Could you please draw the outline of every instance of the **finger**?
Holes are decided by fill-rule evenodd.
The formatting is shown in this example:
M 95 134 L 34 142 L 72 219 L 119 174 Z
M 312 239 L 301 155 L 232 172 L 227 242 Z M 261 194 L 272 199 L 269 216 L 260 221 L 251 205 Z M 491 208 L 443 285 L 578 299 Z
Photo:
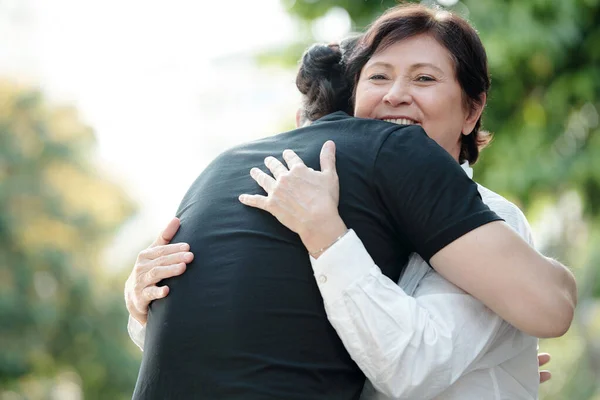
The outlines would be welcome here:
M 164 286 L 160 287 L 156 286 L 149 286 L 144 289 L 141 296 L 144 301 L 145 306 L 141 311 L 148 313 L 148 305 L 151 301 L 163 298 L 167 296 L 170 290 L 168 286 Z
M 165 267 L 176 264 L 183 263 L 187 264 L 191 262 L 194 257 L 193 253 L 189 252 L 180 252 L 163 256 L 151 261 L 149 264 L 152 268 L 161 267 Z
M 248 206 L 261 209 L 267 211 L 268 205 L 268 200 L 266 196 L 258 195 L 241 194 L 238 198 L 241 203 Z
M 252 168 L 250 172 L 252 178 L 268 193 L 272 191 L 276 183 L 275 179 L 267 174 L 261 170 L 257 168 Z
M 301 158 L 293 151 L 288 149 L 283 151 L 283 157 L 289 169 L 297 165 L 305 165 Z
M 175 217 L 168 223 L 166 228 L 162 231 L 158 238 L 149 246 L 154 247 L 156 246 L 169 244 L 178 230 L 180 226 L 180 222 L 179 218 Z
M 184 253 L 189 251 L 190 247 L 188 243 L 177 243 L 175 244 L 170 244 L 151 247 L 140 252 L 138 258 L 140 259 L 155 260 L 161 257 L 182 252 Z
M 551 379 L 552 375 L 550 371 L 540 371 L 540 383 L 543 383 Z
M 145 276 L 144 282 L 146 287 L 150 287 L 161 281 L 161 280 L 181 275 L 186 270 L 187 266 L 184 262 L 163 266 L 157 266 L 152 268 Z
M 550 361 L 551 357 L 551 355 L 547 353 L 539 353 L 538 356 L 538 362 L 540 367 L 546 364 Z
M 336 151 L 335 142 L 329 140 L 324 143 L 320 155 L 321 172 L 327 172 L 336 173 L 336 157 L 335 153 Z
M 283 174 L 289 171 L 288 170 L 280 161 L 275 158 L 271 156 L 265 158 L 265 164 L 272 174 L 273 174 L 274 178 L 278 180 L 282 174 Z

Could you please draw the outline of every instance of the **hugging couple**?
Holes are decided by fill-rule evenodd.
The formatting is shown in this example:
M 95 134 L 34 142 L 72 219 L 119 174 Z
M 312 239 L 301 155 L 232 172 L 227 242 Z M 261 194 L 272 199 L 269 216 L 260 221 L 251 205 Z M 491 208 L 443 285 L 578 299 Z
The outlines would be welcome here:
M 394 7 L 375 20 L 365 33 L 337 44 L 312 46 L 303 55 L 296 83 L 304 98 L 295 130 L 237 146 L 218 156 L 198 177 L 181 202 L 177 215 L 151 246 L 140 253 L 125 288 L 130 336 L 144 351 L 133 399 L 416 399 L 536 399 L 541 376 L 537 368 L 548 356 L 537 354 L 537 337 L 557 337 L 570 328 L 576 302 L 575 278 L 566 267 L 534 250 L 529 224 L 517 206 L 472 180 L 472 166 L 491 137 L 480 126 L 490 84 L 486 53 L 476 31 L 463 18 L 443 10 L 413 4 Z

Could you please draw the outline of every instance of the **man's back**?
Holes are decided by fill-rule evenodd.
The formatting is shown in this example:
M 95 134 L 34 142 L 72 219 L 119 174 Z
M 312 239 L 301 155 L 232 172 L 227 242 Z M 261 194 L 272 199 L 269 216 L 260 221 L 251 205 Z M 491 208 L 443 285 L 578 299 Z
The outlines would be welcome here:
M 243 206 L 236 198 L 240 193 L 258 193 L 262 191 L 249 176 L 250 167 L 262 167 L 265 156 L 281 154 L 284 149 L 292 147 L 310 167 L 317 168 L 320 149 L 325 140 L 334 139 L 337 149 L 337 165 L 341 189 L 339 211 L 346 224 L 357 232 L 384 273 L 397 281 L 415 240 L 427 250 L 432 245 L 415 233 L 415 238 L 401 225 L 428 224 L 429 216 L 413 211 L 399 216 L 389 211 L 404 184 L 415 182 L 414 176 L 398 181 L 398 175 L 412 173 L 403 170 L 385 171 L 386 167 L 401 168 L 403 156 L 384 146 L 390 136 L 403 130 L 400 148 L 426 145 L 424 151 L 442 152 L 416 127 L 400 127 L 388 123 L 355 119 L 336 113 L 306 128 L 240 146 L 222 154 L 201 174 L 184 198 L 178 212 L 182 225 L 173 242 L 188 242 L 195 257 L 184 276 L 169 280 L 170 292 L 168 297 L 152 305 L 149 316 L 144 357 L 134 397 L 164 399 L 198 398 L 217 399 L 358 399 L 365 377 L 349 356 L 327 319 L 306 251 L 297 235 L 284 227 L 268 213 Z M 413 153 L 407 161 L 415 162 Z M 465 175 L 454 161 L 460 174 Z

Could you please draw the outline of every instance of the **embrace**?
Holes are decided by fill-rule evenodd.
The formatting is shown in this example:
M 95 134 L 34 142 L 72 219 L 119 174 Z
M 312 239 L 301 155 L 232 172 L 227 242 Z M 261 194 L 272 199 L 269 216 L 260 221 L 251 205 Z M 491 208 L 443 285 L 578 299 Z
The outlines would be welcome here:
M 574 277 L 565 266 L 535 251 L 527 219 L 514 204 L 472 180 L 472 167 L 491 136 L 480 127 L 490 83 L 486 52 L 475 29 L 459 15 L 415 4 L 396 6 L 375 20 L 364 33 L 336 44 L 311 46 L 302 59 L 295 84 L 303 95 L 303 106 L 296 116 L 297 129 L 232 148 L 219 156 L 200 174 L 183 199 L 175 217 L 155 242 L 140 253 L 125 288 L 130 336 L 144 351 L 133 399 L 324 399 L 328 400 L 371 399 L 536 399 L 540 380 L 536 338 L 561 336 L 570 328 L 577 297 Z

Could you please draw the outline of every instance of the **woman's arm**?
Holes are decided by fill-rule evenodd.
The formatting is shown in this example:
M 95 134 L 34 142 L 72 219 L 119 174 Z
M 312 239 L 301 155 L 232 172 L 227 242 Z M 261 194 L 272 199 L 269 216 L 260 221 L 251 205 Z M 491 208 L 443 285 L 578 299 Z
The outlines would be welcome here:
M 413 298 L 406 294 L 401 287 L 381 273 L 356 235 L 353 230 L 317 260 L 312 260 L 316 277 L 324 275 L 328 280 L 317 280 L 329 320 L 352 357 L 378 392 L 395 399 L 415 399 L 434 398 L 449 387 L 468 370 L 474 361 L 490 347 L 507 324 L 480 302 L 462 291 L 432 271 L 422 279 Z M 421 266 L 430 269 L 419 256 L 412 258 L 404 274 L 418 273 Z M 515 345 L 511 351 L 519 351 L 522 342 Z
M 459 238 L 441 250 L 431 258 L 430 263 L 444 277 L 483 302 L 487 306 L 514 326 L 530 335 L 544 338 L 560 336 L 567 332 L 572 321 L 577 300 L 577 294 L 574 276 L 564 265 L 557 261 L 543 256 L 525 242 L 503 222 L 493 222 L 476 229 Z
M 128 318 L 128 323 L 127 328 L 130 339 L 140 348 L 140 350 L 144 351 L 145 339 L 146 325 L 143 325 L 138 321 L 134 318 L 130 314 Z
M 553 337 L 562 335 L 567 331 L 572 320 L 576 301 L 576 289 L 574 277 L 568 269 L 557 261 L 549 259 L 535 251 L 504 222 L 493 222 L 482 226 L 457 239 L 432 257 L 431 264 L 448 280 L 477 298 L 501 317 L 525 333 L 539 337 Z M 275 174 L 273 178 L 256 169 L 252 170 L 252 176 L 267 192 L 269 196 L 243 195 L 239 197 L 242 203 L 268 211 L 287 227 L 299 234 L 308 251 L 318 257 L 347 229 L 337 210 L 339 191 L 337 174 L 335 170 L 335 146 L 329 141 L 323 147 L 321 154 L 321 172 L 307 168 L 296 154 L 289 150 L 283 153 L 290 171 L 273 157 L 267 158 L 266 165 Z
M 316 276 L 325 275 L 327 279 L 317 280 L 329 319 L 351 355 L 377 390 L 394 399 L 433 398 L 443 392 L 473 367 L 474 363 L 494 345 L 494 356 L 486 362 L 498 365 L 536 344 L 533 337 L 522 337 L 519 341 L 509 340 L 510 335 L 516 333 L 508 324 L 473 297 L 467 294 L 437 274 L 417 255 L 412 255 L 400 282 L 400 287 L 382 274 L 355 233 L 352 231 L 317 259 L 311 259 Z M 532 244 L 529 226 L 523 214 L 509 203 L 491 201 L 490 208 L 503 218 L 525 239 Z M 413 294 L 415 281 L 419 281 L 418 290 Z
M 143 350 L 144 345 L 145 327 L 149 305 L 151 301 L 166 297 L 169 291 L 169 286 L 156 286 L 161 280 L 182 274 L 186 268 L 186 264 L 193 260 L 193 255 L 189 250 L 189 245 L 185 243 L 169 244 L 180 226 L 179 218 L 173 218 L 155 241 L 146 249 L 139 253 L 131 273 L 125 284 L 124 293 L 126 307 L 130 314 L 128 324 L 128 332 L 133 342 Z

